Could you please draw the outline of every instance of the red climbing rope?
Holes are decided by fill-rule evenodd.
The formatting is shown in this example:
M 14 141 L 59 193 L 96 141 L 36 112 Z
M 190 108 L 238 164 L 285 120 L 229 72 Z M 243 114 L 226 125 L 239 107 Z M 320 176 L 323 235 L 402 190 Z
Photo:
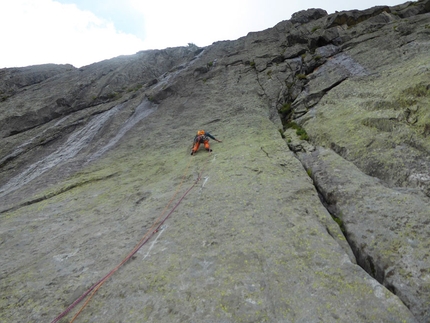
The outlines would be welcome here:
M 51 322 L 51 323 L 55 323 L 68 314 L 73 309 L 84 299 L 88 296 L 87 300 L 85 302 L 69 323 L 73 323 L 74 321 L 83 310 L 101 286 L 125 263 L 134 255 L 135 255 L 140 248 L 148 242 L 151 237 L 155 234 L 176 209 L 188 194 L 200 180 L 207 164 L 208 158 L 197 178 L 194 182 L 182 196 L 166 216 L 163 216 L 165 212 L 175 197 L 184 180 L 186 174 L 191 161 L 188 163 L 181 182 L 178 187 L 173 196 L 161 214 L 135 247 L 120 263 L 106 275 L 96 283 L 93 285 Z

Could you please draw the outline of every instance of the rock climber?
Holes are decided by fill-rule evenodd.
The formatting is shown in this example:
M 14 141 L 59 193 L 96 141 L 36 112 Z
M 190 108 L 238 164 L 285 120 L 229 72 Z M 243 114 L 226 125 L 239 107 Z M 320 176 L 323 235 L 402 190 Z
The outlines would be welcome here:
M 221 143 L 222 141 L 217 139 L 214 137 L 209 133 L 203 130 L 198 130 L 197 134 L 194 139 L 193 146 L 191 153 L 191 156 L 195 154 L 199 148 L 200 144 L 203 143 L 205 148 L 208 152 L 212 152 L 212 149 L 210 149 L 209 140 L 209 138 Z

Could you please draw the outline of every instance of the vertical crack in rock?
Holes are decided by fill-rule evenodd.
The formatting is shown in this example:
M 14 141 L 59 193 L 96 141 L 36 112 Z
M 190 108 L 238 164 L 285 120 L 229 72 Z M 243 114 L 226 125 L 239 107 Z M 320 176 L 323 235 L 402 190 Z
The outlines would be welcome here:
M 363 249 L 363 245 L 361 246 L 356 243 L 353 237 L 354 233 L 346 229 L 344 223 L 342 219 L 342 212 L 337 208 L 336 201 L 332 194 L 322 191 L 320 186 L 314 183 L 316 189 L 320 198 L 321 202 L 330 214 L 335 222 L 338 224 L 355 257 L 357 265 L 364 269 L 367 273 L 377 280 L 381 285 L 383 285 L 395 295 L 396 295 L 396 288 L 391 284 L 386 282 L 385 277 L 385 272 L 371 256 L 366 253 Z M 331 233 L 328 231 L 329 235 Z
M 428 217 L 430 209 L 428 204 L 417 196 L 406 193 L 402 193 L 387 187 L 379 180 L 364 174 L 354 165 L 330 150 L 317 147 L 313 153 L 302 153 L 297 156 L 305 168 L 311 170 L 314 184 L 321 195 L 323 203 L 344 231 L 345 236 L 360 266 L 370 275 L 394 294 L 398 296 L 417 318 L 425 318 L 428 314 L 428 301 L 430 297 L 430 291 L 425 281 L 428 270 L 428 259 L 430 223 Z

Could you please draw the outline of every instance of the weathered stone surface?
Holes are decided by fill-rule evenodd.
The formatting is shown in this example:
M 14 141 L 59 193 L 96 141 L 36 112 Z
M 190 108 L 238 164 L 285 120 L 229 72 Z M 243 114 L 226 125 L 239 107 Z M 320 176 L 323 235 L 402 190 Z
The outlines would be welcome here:
M 303 126 L 307 129 L 315 144 L 330 147 L 342 147 L 342 151 L 335 148 L 343 157 L 353 162 L 367 174 L 383 179 L 389 186 L 410 187 L 420 187 L 428 197 L 430 190 L 428 176 L 430 169 L 430 143 L 425 134 L 425 128 L 430 119 L 430 92 L 427 88 L 429 73 L 427 54 L 417 54 L 414 49 L 410 52 L 405 51 L 405 56 L 392 61 L 392 65 L 383 67 L 360 55 L 354 55 L 357 62 L 361 62 L 371 76 L 345 80 L 332 89 L 318 104 L 313 106 L 312 112 L 303 117 Z M 324 76 L 314 78 L 326 84 L 330 79 L 331 71 Z M 315 88 L 315 93 L 318 89 L 309 82 L 308 89 Z M 430 49 L 428 42 L 423 48 Z M 336 77 L 341 77 L 341 73 L 335 73 Z M 388 94 L 386 88 L 392 89 Z M 376 46 L 377 41 L 371 43 Z M 380 49 L 380 56 L 384 55 Z M 333 72 L 340 69 L 331 69 Z
M 295 113 L 295 117 L 299 117 L 303 115 L 303 112 L 306 112 L 320 101 L 320 100 L 328 91 L 336 86 L 349 77 L 354 76 L 363 76 L 368 73 L 364 67 L 357 62 L 351 57 L 343 53 L 335 54 L 323 65 L 308 76 L 308 81 L 302 92 L 300 94 L 295 100 L 292 106 Z
M 314 9 L 309 9 L 300 11 L 293 14 L 290 20 L 293 23 L 297 23 L 302 24 L 310 22 L 310 21 L 318 19 L 327 16 L 327 12 L 325 10 L 321 9 L 317 9 L 313 8 Z
M 102 64 L 94 64 L 78 69 L 74 69 L 70 66 L 61 67 L 62 73 L 57 72 L 60 67 L 55 70 L 58 76 L 45 79 L 46 77 L 35 79 L 39 82 L 33 81 L 34 77 L 26 83 L 28 86 L 17 96 L 11 97 L 1 103 L 0 116 L 0 136 L 5 137 L 16 134 L 77 111 L 113 101 L 127 95 L 164 74 L 174 67 L 190 60 L 195 54 L 195 48 L 170 48 L 164 50 L 143 52 L 128 56 L 123 56 L 106 61 Z M 5 76 L 2 83 L 7 83 L 10 74 L 27 75 L 37 74 L 40 69 L 44 71 L 41 75 L 52 75 L 52 66 L 39 66 L 32 72 L 23 71 L 18 73 L 15 69 L 4 69 L 1 75 Z M 50 87 L 49 94 L 42 89 Z M 18 80 L 20 85 L 21 79 L 25 79 L 22 75 Z M 39 83 L 44 79 L 43 84 Z
M 354 165 L 339 156 L 331 150 L 320 148 L 309 154 L 300 154 L 300 158 L 310 172 L 318 190 L 323 196 L 331 211 L 341 222 L 360 265 L 373 275 L 381 283 L 403 299 L 412 312 L 424 322 L 430 321 L 429 303 L 430 295 L 430 222 L 429 218 L 430 210 L 430 203 L 418 197 L 413 192 L 404 192 L 388 188 L 379 180 L 364 174 Z
M 428 322 L 428 230 L 429 140 L 429 15 L 425 13 L 426 1 L 391 7 L 377 14 L 374 9 L 346 14 L 355 24 L 328 26 L 339 14 L 312 16 L 305 22 L 284 21 L 267 30 L 250 34 L 235 41 L 221 41 L 202 49 L 193 46 L 141 52 L 75 69 L 71 66 L 18 68 L 14 73 L 33 76 L 18 84 L 6 80 L 11 70 L 0 70 L 0 85 L 12 94 L 0 102 L 0 228 L 2 297 L 0 301 L 0 322 L 50 322 L 126 257 L 159 216 L 166 215 L 178 201 L 182 201 L 151 239 L 99 289 L 77 321 L 225 322 Z M 224 142 L 211 142 L 212 155 L 202 151 L 192 158 L 189 150 L 196 129 L 204 128 Z M 59 322 L 69 321 L 82 303 Z M 298 124 L 288 129 L 293 117 Z M 202 178 L 192 187 L 200 173 Z
M 406 2 L 405 4 L 397 6 L 396 9 L 396 14 L 403 18 L 411 17 L 416 15 L 430 12 L 430 1 L 428 0 L 420 0 L 422 1 L 410 2 Z
M 51 77 L 74 69 L 73 65 L 64 65 L 47 64 L 21 68 L 9 68 L 0 70 L 0 87 L 1 101 L 5 101 L 9 97 L 16 93 L 20 89 L 35 84 L 39 83 Z
M 328 21 L 328 28 L 330 28 L 339 25 L 343 25 L 352 26 L 360 23 L 364 21 L 369 19 L 369 18 L 377 16 L 384 12 L 390 13 L 391 11 L 388 6 L 377 6 L 375 7 L 361 11 L 359 10 L 345 11 L 337 13 L 330 17 Z

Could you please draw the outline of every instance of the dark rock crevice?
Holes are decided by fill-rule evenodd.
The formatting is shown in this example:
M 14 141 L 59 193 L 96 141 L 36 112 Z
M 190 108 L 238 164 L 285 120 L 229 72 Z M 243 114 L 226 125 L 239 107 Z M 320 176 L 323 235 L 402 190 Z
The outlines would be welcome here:
M 342 219 L 342 211 L 339 210 L 333 195 L 328 192 L 322 191 L 320 186 L 314 183 L 315 188 L 318 192 L 321 202 L 330 214 L 335 222 L 338 224 L 353 254 L 354 254 L 357 265 L 359 266 L 382 285 L 395 295 L 397 295 L 397 290 L 393 283 L 386 279 L 386 276 L 390 276 L 390 272 L 387 272 L 386 268 L 364 250 L 365 245 L 360 245 L 356 243 L 356 239 L 354 239 L 354 232 L 350 232 L 346 227 Z M 409 302 L 404 302 L 405 306 L 410 307 Z M 335 238 L 328 229 L 327 232 Z
M 330 214 L 332 218 L 338 225 L 355 257 L 357 265 L 364 269 L 368 274 L 374 278 L 381 284 L 385 285 L 385 273 L 382 267 L 375 263 L 372 257 L 367 254 L 360 245 L 356 244 L 354 239 L 351 236 L 355 234 L 349 231 L 345 226 L 342 217 L 343 215 L 341 210 L 337 206 L 336 195 L 331 192 L 323 191 L 325 190 L 312 179 L 312 170 L 308 168 L 308 172 L 313 181 L 313 183 L 322 204 Z M 392 286 L 384 286 L 391 290 L 395 294 Z M 301 159 L 297 156 L 298 160 Z M 306 168 L 305 164 L 302 165 Z
M 408 262 L 409 252 L 417 252 L 410 249 L 409 243 L 417 239 L 426 239 L 429 223 L 425 220 L 428 216 L 428 203 L 406 192 L 401 194 L 397 191 L 393 190 L 377 179 L 371 178 L 360 171 L 351 163 L 341 157 L 333 151 L 317 147 L 313 153 L 300 153 L 296 155 L 310 175 L 314 185 L 319 194 L 321 202 L 342 230 L 359 266 L 394 294 L 398 296 L 417 318 L 421 322 L 426 322 L 427 310 L 423 295 L 429 292 L 419 284 L 421 273 L 415 271 Z M 422 226 L 412 228 L 405 224 L 404 215 L 413 204 L 416 211 L 415 218 Z M 380 210 L 380 219 L 373 218 L 376 210 Z M 383 236 L 390 234 L 392 241 L 387 241 Z M 396 202 L 401 200 L 408 201 L 402 205 Z M 384 195 L 385 201 L 379 198 Z
M 11 212 L 15 211 L 21 208 L 42 202 L 50 199 L 54 197 L 80 187 L 100 181 L 106 180 L 118 175 L 118 172 L 111 174 L 107 175 L 97 176 L 97 173 L 94 177 L 86 178 L 76 182 L 70 183 L 64 186 L 57 188 L 53 190 L 49 193 L 23 202 L 12 207 L 4 209 L 0 209 L 0 214 Z

